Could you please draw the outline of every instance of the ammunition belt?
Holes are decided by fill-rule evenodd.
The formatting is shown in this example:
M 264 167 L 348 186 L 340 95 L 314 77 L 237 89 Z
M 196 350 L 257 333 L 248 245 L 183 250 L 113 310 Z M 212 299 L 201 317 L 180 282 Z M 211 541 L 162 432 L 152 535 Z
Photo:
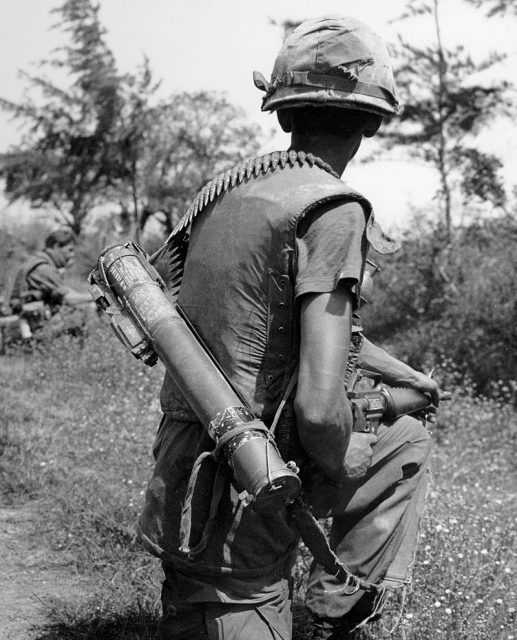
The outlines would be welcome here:
M 219 195 L 249 179 L 275 170 L 279 167 L 283 169 L 288 164 L 292 167 L 296 165 L 302 166 L 306 165 L 315 166 L 326 171 L 335 177 L 339 179 L 338 174 L 324 161 L 310 153 L 291 151 L 283 151 L 264 155 L 244 162 L 212 179 L 202 188 L 179 223 L 169 237 L 168 242 L 190 224 L 195 216 Z
M 188 246 L 188 238 L 190 225 L 196 216 L 222 193 L 224 193 L 248 180 L 252 177 L 257 177 L 287 166 L 303 166 L 316 167 L 329 173 L 339 180 L 339 175 L 325 162 L 312 154 L 301 151 L 282 151 L 264 155 L 243 162 L 210 180 L 199 192 L 178 224 L 168 238 L 166 242 L 169 248 L 169 288 L 175 298 L 178 294 L 183 274 L 183 267 Z

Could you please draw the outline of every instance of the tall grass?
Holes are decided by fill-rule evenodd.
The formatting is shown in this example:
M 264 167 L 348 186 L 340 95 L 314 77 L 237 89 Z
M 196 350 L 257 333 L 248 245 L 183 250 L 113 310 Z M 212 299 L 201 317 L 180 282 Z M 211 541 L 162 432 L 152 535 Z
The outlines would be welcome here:
M 151 447 L 160 414 L 158 396 L 162 373 L 161 365 L 149 370 L 131 357 L 100 322 L 92 327 L 84 346 L 64 335 L 33 354 L 16 353 L 1 358 L 0 483 L 4 503 L 37 498 L 38 520 L 34 526 L 41 532 L 42 543 L 67 554 L 78 572 L 89 577 L 96 589 L 87 600 L 58 604 L 52 614 L 49 628 L 40 638 L 116 639 L 151 638 L 159 610 L 160 571 L 157 562 L 139 547 L 133 528 L 153 464 Z M 436 443 L 433 465 L 434 480 L 422 529 L 413 582 L 393 638 L 430 639 L 509 640 L 516 638 L 515 473 L 513 461 L 517 422 L 513 407 L 491 400 L 473 398 L 469 389 L 454 388 L 453 400 L 444 407 L 434 431 Z M 383 621 L 362 637 L 387 639 L 390 627 L 399 616 L 396 598 Z M 306 638 L 307 621 L 301 613 L 297 617 L 295 638 Z M 303 557 L 297 568 L 303 592 Z

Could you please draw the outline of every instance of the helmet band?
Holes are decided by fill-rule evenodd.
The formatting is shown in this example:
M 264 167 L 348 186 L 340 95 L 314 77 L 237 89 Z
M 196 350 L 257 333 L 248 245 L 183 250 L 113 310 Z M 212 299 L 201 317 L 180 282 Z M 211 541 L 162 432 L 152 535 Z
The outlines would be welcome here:
M 272 82 L 267 89 L 265 99 L 269 98 L 280 87 L 287 87 L 295 85 L 335 90 L 378 98 L 385 100 L 393 106 L 395 113 L 399 113 L 399 104 L 395 97 L 390 91 L 383 87 L 369 83 L 363 82 L 357 79 L 354 74 L 350 73 L 347 76 L 341 77 L 319 74 L 309 71 L 290 71 L 282 75 L 274 77 Z

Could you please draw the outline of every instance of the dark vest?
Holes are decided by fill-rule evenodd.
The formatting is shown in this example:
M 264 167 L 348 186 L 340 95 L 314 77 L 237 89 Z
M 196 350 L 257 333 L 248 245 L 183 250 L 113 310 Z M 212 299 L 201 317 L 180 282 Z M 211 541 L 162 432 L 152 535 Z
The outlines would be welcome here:
M 295 307 L 294 288 L 296 273 L 295 239 L 298 223 L 310 212 L 331 200 L 337 204 L 355 201 L 361 204 L 368 219 L 372 210 L 368 201 L 348 187 L 323 162 L 308 162 L 291 152 L 291 161 L 254 172 L 226 190 L 222 188 L 210 203 L 210 196 L 198 198 L 180 227 L 191 230 L 178 299 L 179 304 L 233 384 L 256 414 L 269 424 L 297 362 L 299 349 L 298 313 Z M 161 396 L 163 410 L 188 415 L 189 411 L 170 378 L 166 375 Z M 210 194 L 210 184 L 204 194 Z

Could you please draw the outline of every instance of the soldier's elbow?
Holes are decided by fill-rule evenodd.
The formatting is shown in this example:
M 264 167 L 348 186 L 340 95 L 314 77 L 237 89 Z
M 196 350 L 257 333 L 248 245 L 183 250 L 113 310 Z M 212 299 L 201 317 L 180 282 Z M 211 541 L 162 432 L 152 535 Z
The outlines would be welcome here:
M 333 399 L 325 398 L 308 394 L 302 394 L 298 393 L 294 402 L 294 408 L 298 426 L 307 433 L 312 433 L 321 431 L 322 427 L 331 427 L 338 428 L 345 433 L 351 432 L 352 428 L 352 413 L 347 399 L 342 395 Z

